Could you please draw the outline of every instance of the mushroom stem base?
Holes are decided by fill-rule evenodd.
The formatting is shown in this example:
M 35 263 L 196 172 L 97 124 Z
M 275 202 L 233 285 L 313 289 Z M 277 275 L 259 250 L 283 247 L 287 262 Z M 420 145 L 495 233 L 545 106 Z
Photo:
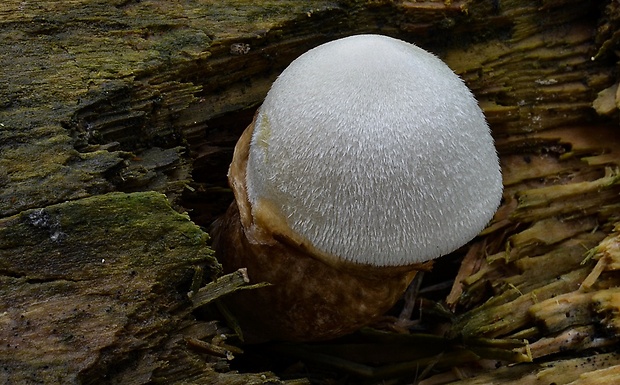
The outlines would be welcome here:
M 347 334 L 373 322 L 391 308 L 402 295 L 418 270 L 430 269 L 430 263 L 395 267 L 378 267 L 345 262 L 335 264 L 323 261 L 319 253 L 293 241 L 294 237 L 283 236 L 280 228 L 275 234 L 269 227 L 269 223 L 255 223 L 252 218 L 252 207 L 247 199 L 245 181 L 245 170 L 253 123 L 246 130 L 237 144 L 229 175 L 230 183 L 235 193 L 236 201 L 232 203 L 224 217 L 219 220 L 212 232 L 217 257 L 227 273 L 246 267 L 251 283 L 269 282 L 271 286 L 233 293 L 225 300 L 239 321 L 246 342 L 255 343 L 270 340 L 301 341 L 326 340 Z

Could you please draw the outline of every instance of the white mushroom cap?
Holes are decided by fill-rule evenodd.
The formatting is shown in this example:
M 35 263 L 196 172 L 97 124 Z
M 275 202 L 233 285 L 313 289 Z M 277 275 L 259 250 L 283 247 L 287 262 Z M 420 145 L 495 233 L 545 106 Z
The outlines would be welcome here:
M 380 35 L 357 35 L 324 44 L 301 55 L 275 81 L 257 115 L 248 159 L 246 180 L 248 199 L 253 208 L 266 202 L 275 207 L 293 231 L 322 252 L 356 263 L 393 266 L 423 262 L 455 250 L 477 235 L 491 219 L 499 204 L 502 191 L 501 173 L 496 152 L 488 126 L 475 98 L 457 75 L 437 57 L 412 44 Z

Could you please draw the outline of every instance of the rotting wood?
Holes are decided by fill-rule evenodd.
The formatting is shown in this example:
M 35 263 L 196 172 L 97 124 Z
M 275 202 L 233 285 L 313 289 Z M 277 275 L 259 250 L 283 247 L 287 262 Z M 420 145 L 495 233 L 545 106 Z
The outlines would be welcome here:
M 188 301 L 175 285 L 185 281 L 182 274 L 159 275 L 144 267 L 145 285 L 171 289 L 153 303 L 127 301 L 128 309 L 115 308 L 125 325 L 138 325 L 148 319 L 134 308 L 144 306 L 156 321 L 145 326 L 153 329 L 128 328 L 115 337 L 120 348 L 106 350 L 104 356 L 88 355 L 76 340 L 91 333 L 64 333 L 59 348 L 73 343 L 78 349 L 52 350 L 37 333 L 51 333 L 54 329 L 22 325 L 16 310 L 35 297 L 31 314 L 67 327 L 69 319 L 81 320 L 61 308 L 69 300 L 76 301 L 78 311 L 92 303 L 70 293 L 86 286 L 101 293 L 93 304 L 117 303 L 112 289 L 126 290 L 139 282 L 115 282 L 99 287 L 92 271 L 88 281 L 58 280 L 73 271 L 54 271 L 54 266 L 68 267 L 55 242 L 87 230 L 51 220 L 44 213 L 80 202 L 91 210 L 83 213 L 84 224 L 96 218 L 98 200 L 110 198 L 107 192 L 153 190 L 166 193 L 176 209 L 193 209 L 192 218 L 204 226 L 230 202 L 224 179 L 231 147 L 278 72 L 300 53 L 327 40 L 359 32 L 384 33 L 412 41 L 440 55 L 465 80 L 480 101 L 497 141 L 505 177 L 505 203 L 479 241 L 467 273 L 459 276 L 460 294 L 450 298 L 458 318 L 452 333 L 466 333 L 468 338 L 506 337 L 527 340 L 534 363 L 482 370 L 490 361 L 480 360 L 480 368 L 456 365 L 452 373 L 427 371 L 429 383 L 528 383 L 540 379 L 550 383 L 596 384 L 617 382 L 619 362 L 615 353 L 598 354 L 618 340 L 618 278 L 613 255 L 619 238 L 614 229 L 620 223 L 617 96 L 608 91 L 606 108 L 600 108 L 599 92 L 615 86 L 620 17 L 618 3 L 570 0 L 538 1 L 457 1 L 395 2 L 389 1 L 237 2 L 87 1 L 79 2 L 3 2 L 0 6 L 0 80 L 7 86 L 0 89 L 0 231 L 8 235 L 30 218 L 30 229 L 21 235 L 46 239 L 47 249 L 32 242 L 18 245 L 13 236 L 4 238 L 0 264 L 11 310 L 1 314 L 18 328 L 19 337 L 50 359 L 51 367 L 37 367 L 29 355 L 11 374 L 18 384 L 61 367 L 65 379 L 93 383 L 94 371 L 113 381 L 139 384 L 152 382 L 239 383 L 279 382 L 272 374 L 229 374 L 226 358 L 188 350 L 188 337 L 195 347 L 204 342 L 221 355 L 220 327 L 172 311 Z M 144 219 L 125 235 L 143 239 L 140 231 L 178 220 L 162 197 L 153 195 Z M 120 258 L 131 249 L 122 239 L 95 234 L 72 255 L 84 264 L 103 243 Z M 102 313 L 94 326 L 101 348 L 120 324 Z M 24 259 L 18 272 L 6 262 L 22 255 L 40 255 L 41 259 Z M 176 266 L 178 272 L 197 262 L 190 254 Z M 0 358 L 13 357 L 16 347 L 1 345 Z M 164 255 L 176 255 L 184 241 L 179 237 Z M 35 379 L 54 384 L 60 379 L 57 373 Z M 457 381 L 454 371 L 474 378 Z M 172 320 L 154 312 L 157 308 L 169 313 Z M 55 310 L 44 314 L 41 310 L 56 304 Z M 245 50 L 231 50 L 235 44 L 244 44 Z M 32 254 L 14 251 L 29 246 Z M 120 362 L 116 371 L 104 370 Z M 195 332 L 201 324 L 208 332 Z
M 164 196 L 153 191 L 133 194 L 113 193 L 27 211 L 0 220 L 0 287 L 2 302 L 0 313 L 2 348 L 0 355 L 3 369 L 0 377 L 3 383 L 26 383 L 30 382 L 57 383 L 99 382 L 112 365 L 120 365 L 131 354 L 147 354 L 148 350 L 164 343 L 167 334 L 180 322 L 183 308 L 189 305 L 177 288 L 183 285 L 194 266 L 202 265 L 216 270 L 216 262 L 206 244 L 207 236 L 186 217 L 172 210 Z

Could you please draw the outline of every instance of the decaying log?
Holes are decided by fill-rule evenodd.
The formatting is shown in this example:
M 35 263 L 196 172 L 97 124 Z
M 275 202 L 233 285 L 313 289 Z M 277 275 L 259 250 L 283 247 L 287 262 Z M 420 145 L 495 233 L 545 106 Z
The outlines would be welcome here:
M 230 371 L 229 358 L 241 354 L 238 346 L 220 336 L 231 331 L 197 309 L 242 284 L 236 276 L 217 280 L 218 267 L 207 246 L 207 236 L 197 225 L 207 226 L 232 200 L 225 177 L 233 146 L 278 73 L 299 54 L 323 42 L 355 33 L 382 33 L 411 41 L 437 54 L 462 77 L 480 101 L 496 139 L 504 173 L 505 199 L 493 222 L 469 247 L 449 295 L 434 302 L 436 311 L 444 304 L 452 318 L 433 330 L 442 341 L 465 341 L 472 349 L 449 350 L 433 358 L 406 355 L 416 333 L 383 337 L 403 348 L 402 362 L 386 370 L 355 366 L 357 372 L 414 380 L 419 363 L 426 365 L 424 384 L 524 383 L 589 384 L 617 382 L 620 377 L 617 350 L 619 331 L 620 134 L 617 67 L 620 9 L 615 1 L 548 0 L 456 1 L 199 1 L 9 1 L 0 3 L 0 213 L 0 381 L 8 383 L 279 383 L 273 373 L 241 374 Z M 524 357 L 533 362 L 508 366 Z

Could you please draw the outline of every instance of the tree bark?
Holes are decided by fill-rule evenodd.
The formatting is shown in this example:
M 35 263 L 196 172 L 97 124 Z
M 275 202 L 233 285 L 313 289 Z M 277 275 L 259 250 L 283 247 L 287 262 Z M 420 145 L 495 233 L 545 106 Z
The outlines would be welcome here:
M 596 348 L 612 350 L 620 334 L 618 291 L 618 258 L 620 137 L 618 133 L 617 64 L 619 8 L 615 1 L 593 2 L 576 0 L 432 1 L 197 1 L 49 1 L 27 2 L 10 0 L 0 3 L 0 267 L 0 360 L 0 379 L 7 383 L 257 383 L 278 380 L 271 374 L 240 374 L 229 372 L 228 358 L 239 350 L 218 338 L 227 331 L 220 323 L 196 319 L 187 293 L 204 281 L 217 282 L 218 266 L 207 246 L 207 235 L 197 225 L 208 226 L 233 200 L 225 180 L 233 146 L 279 72 L 301 53 L 324 42 L 356 33 L 381 33 L 410 41 L 439 55 L 471 88 L 489 120 L 501 159 L 505 186 L 504 201 L 493 222 L 470 247 L 446 303 L 456 314 L 449 335 L 466 339 L 509 339 L 527 341 L 513 352 L 534 362 L 485 371 L 462 365 L 460 371 L 473 377 L 460 383 L 519 383 L 543 374 L 550 384 L 617 382 L 620 359 L 612 353 L 598 357 Z M 434 383 L 458 381 L 445 370 L 428 379 Z M 203 296 L 215 298 L 235 288 L 222 284 Z

